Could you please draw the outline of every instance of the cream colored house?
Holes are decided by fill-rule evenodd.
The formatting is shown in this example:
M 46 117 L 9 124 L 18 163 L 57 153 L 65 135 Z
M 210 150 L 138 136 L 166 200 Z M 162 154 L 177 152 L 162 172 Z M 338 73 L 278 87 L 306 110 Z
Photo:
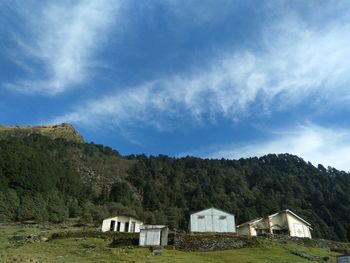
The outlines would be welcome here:
M 255 236 L 266 234 L 283 234 L 291 236 L 312 238 L 311 233 L 311 224 L 306 221 L 291 211 L 289 210 L 284 210 L 269 216 L 265 218 L 258 218 L 239 225 L 237 227 L 237 231 L 238 235 L 242 235 Z
M 102 225 L 102 232 L 110 231 L 121 232 L 135 232 L 139 233 L 140 231 L 140 226 L 144 224 L 143 223 L 142 221 L 134 217 L 126 215 L 120 215 L 110 218 L 104 219 Z

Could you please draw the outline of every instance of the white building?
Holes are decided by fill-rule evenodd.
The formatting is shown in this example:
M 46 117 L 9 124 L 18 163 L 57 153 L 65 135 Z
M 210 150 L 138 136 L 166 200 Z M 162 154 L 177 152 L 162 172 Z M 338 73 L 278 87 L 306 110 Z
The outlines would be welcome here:
M 189 228 L 190 232 L 211 232 L 232 233 L 236 232 L 235 220 L 234 215 L 214 208 L 208 209 L 191 214 L 190 219 L 190 223 Z
M 256 236 L 266 234 L 283 234 L 291 236 L 312 238 L 311 235 L 311 224 L 306 221 L 291 211 L 289 210 L 280 211 L 265 218 L 258 218 L 239 225 L 237 227 L 237 232 L 239 235 Z
M 140 232 L 139 245 L 142 246 L 165 246 L 167 245 L 168 237 L 168 227 L 163 225 L 144 225 L 140 226 Z
M 134 217 L 126 215 L 119 215 L 114 217 L 108 218 L 103 220 L 102 227 L 102 232 L 110 231 L 121 232 L 140 232 L 140 226 L 144 224 L 143 223 L 142 221 Z

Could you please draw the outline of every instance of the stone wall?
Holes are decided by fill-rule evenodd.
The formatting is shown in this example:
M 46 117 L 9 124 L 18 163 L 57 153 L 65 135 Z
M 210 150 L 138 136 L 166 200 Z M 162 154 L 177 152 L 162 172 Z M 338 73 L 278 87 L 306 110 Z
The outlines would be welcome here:
M 205 233 L 201 234 L 197 233 L 185 234 L 173 234 L 173 237 L 170 236 L 170 240 L 173 239 L 172 244 L 175 248 L 179 250 L 192 251 L 207 251 L 220 250 L 240 248 L 257 246 L 258 242 L 256 238 L 239 237 L 234 234 L 217 234 Z

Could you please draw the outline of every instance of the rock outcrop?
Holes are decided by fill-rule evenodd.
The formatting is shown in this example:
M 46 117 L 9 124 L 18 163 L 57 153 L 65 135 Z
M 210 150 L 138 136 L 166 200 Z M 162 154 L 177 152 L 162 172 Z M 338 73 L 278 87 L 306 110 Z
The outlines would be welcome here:
M 71 124 L 67 123 L 61 123 L 63 124 L 54 125 L 32 126 L 4 126 L 0 125 L 0 138 L 10 137 L 25 136 L 29 136 L 33 134 L 38 134 L 49 137 L 53 139 L 61 138 L 66 140 L 80 143 L 84 142 L 83 138 L 75 129 Z

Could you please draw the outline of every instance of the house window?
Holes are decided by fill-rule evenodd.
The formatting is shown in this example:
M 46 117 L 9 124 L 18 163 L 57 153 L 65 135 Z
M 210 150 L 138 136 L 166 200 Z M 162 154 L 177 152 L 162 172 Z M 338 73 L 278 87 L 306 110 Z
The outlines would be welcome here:
M 266 234 L 266 230 L 264 229 L 256 229 L 256 233 L 258 236 Z
M 206 217 L 202 215 L 203 216 L 198 216 L 198 219 L 204 219 Z
M 286 229 L 273 229 L 273 234 L 282 235 L 287 235 L 288 234 L 288 230 Z
M 220 216 L 219 219 L 222 220 L 226 219 L 226 216 Z
M 115 231 L 120 232 L 121 222 L 117 222 L 117 230 Z

